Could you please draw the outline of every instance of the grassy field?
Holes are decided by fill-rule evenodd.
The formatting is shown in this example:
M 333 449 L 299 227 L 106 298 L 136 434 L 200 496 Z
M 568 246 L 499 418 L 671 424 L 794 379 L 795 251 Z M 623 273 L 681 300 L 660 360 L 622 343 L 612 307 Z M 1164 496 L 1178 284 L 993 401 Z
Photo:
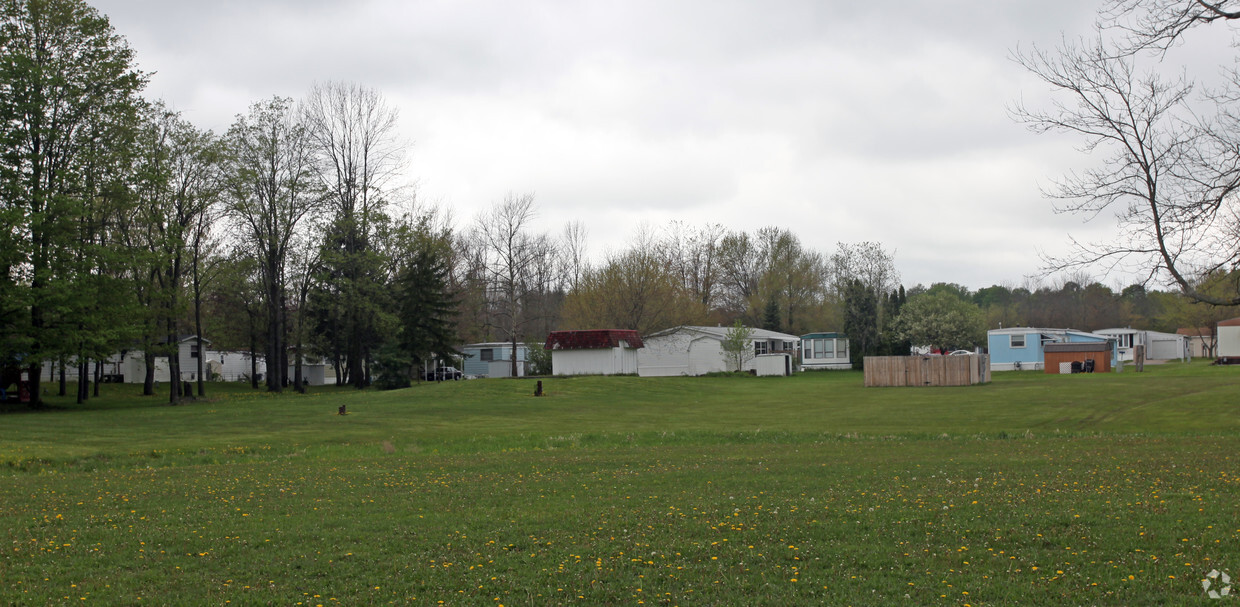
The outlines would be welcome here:
M 82 407 L 52 397 L 48 410 L 3 409 L 0 426 L 0 604 L 426 604 L 430 605 L 1151 604 L 1209 603 L 1200 581 L 1215 568 L 1240 577 L 1239 369 L 1170 364 L 1135 373 L 1064 376 L 1002 372 L 986 387 L 864 389 L 858 373 L 808 373 L 789 378 L 550 378 L 546 397 L 535 398 L 530 380 L 448 382 L 383 393 L 324 388 L 307 395 L 268 396 L 240 386 L 212 385 L 212 398 L 172 408 L 120 385 Z

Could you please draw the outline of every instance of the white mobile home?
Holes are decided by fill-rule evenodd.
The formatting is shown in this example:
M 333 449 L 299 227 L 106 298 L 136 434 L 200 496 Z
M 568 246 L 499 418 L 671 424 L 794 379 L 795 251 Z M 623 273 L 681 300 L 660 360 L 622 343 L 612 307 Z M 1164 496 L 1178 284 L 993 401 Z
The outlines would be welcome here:
M 1235 359 L 1240 358 L 1240 317 L 1219 322 L 1217 326 L 1217 344 L 1218 358 L 1223 359 Z
M 645 338 L 645 347 L 638 354 L 638 373 L 642 376 L 693 376 L 733 370 L 734 363 L 730 363 L 723 349 L 723 343 L 731 327 L 681 326 L 655 333 Z M 800 337 L 761 329 L 750 329 L 749 347 L 754 354 L 748 357 L 743 369 L 762 375 L 789 375 L 792 371 L 792 358 L 800 346 Z
M 849 341 L 847 337 L 839 333 L 831 332 L 819 332 L 801 336 L 801 368 L 805 370 L 819 370 L 824 369 L 843 370 L 852 368 L 849 347 Z
M 1118 359 L 1129 362 L 1133 361 L 1137 347 L 1144 347 L 1146 360 L 1187 360 L 1189 356 L 1188 341 L 1187 337 L 1183 335 L 1166 333 L 1128 328 L 1112 328 L 1094 331 L 1095 334 L 1104 335 L 1115 338 L 1117 347 Z

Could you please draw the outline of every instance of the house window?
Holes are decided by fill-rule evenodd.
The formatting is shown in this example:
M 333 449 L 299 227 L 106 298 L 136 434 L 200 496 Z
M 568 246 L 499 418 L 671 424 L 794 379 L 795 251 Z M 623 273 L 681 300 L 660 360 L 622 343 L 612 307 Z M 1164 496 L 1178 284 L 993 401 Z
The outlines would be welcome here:
M 485 362 L 494 361 L 494 350 L 489 348 L 485 349 L 480 349 L 480 360 Z
M 755 341 L 754 343 L 755 355 L 764 355 L 768 353 L 768 343 L 764 341 Z
M 814 344 L 813 349 L 813 358 L 825 358 L 824 353 L 827 342 L 827 340 L 821 339 L 812 340 Z
M 197 345 L 190 345 L 190 358 L 199 358 L 199 350 Z
M 1014 334 L 1010 336 L 1010 348 L 1022 348 L 1026 347 L 1026 336 L 1023 334 Z
M 848 339 L 836 339 L 835 354 L 835 358 L 840 359 L 848 359 L 849 355 L 848 352 Z

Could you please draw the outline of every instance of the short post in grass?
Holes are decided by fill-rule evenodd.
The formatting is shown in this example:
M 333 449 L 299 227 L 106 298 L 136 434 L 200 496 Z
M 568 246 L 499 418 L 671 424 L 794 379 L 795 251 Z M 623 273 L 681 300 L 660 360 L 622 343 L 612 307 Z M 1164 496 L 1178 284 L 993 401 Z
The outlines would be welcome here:
M 538 380 L 536 385 L 536 389 L 533 396 L 540 397 L 544 395 L 542 381 Z
M 340 405 L 338 409 L 338 415 L 347 415 L 346 406 L 347 405 Z

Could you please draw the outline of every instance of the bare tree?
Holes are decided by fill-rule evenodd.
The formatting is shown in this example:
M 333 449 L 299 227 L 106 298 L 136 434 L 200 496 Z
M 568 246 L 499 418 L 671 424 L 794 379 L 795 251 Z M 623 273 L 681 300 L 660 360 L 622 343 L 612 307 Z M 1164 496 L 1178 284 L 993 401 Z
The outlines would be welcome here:
M 1240 302 L 1240 293 L 1221 298 L 1196 291 L 1196 278 L 1240 261 L 1240 248 L 1234 207 L 1236 190 L 1240 185 L 1240 155 L 1235 145 L 1236 122 L 1227 111 L 1212 121 L 1195 120 L 1187 104 L 1194 85 L 1183 77 L 1171 79 L 1137 69 L 1137 60 L 1099 38 L 1088 42 L 1065 43 L 1054 53 L 1037 50 L 1016 56 L 1016 60 L 1059 94 L 1049 110 L 1033 109 L 1023 104 L 1013 109 L 1013 115 L 1036 133 L 1063 132 L 1082 137 L 1082 151 L 1106 153 L 1099 166 L 1070 174 L 1055 183 L 1048 195 L 1060 201 L 1055 210 L 1095 217 L 1108 213 L 1116 215 L 1121 236 L 1114 242 L 1084 243 L 1073 239 L 1073 251 L 1068 257 L 1047 259 L 1047 269 L 1053 271 L 1101 265 L 1109 271 L 1117 268 L 1142 271 L 1148 280 L 1165 276 L 1194 299 L 1222 305 Z
M 563 280 L 566 290 L 571 291 L 576 289 L 583 273 L 588 269 L 587 252 L 587 243 L 588 231 L 580 221 L 571 221 L 564 226 L 558 247 L 563 267 Z
M 536 268 L 545 261 L 549 239 L 531 234 L 530 227 L 535 214 L 533 194 L 510 194 L 477 217 L 473 233 L 487 278 L 488 301 L 491 305 L 491 321 L 511 345 L 510 360 L 512 376 L 518 375 L 516 351 L 526 325 L 535 318 L 530 307 Z
M 643 334 L 683 324 L 696 324 L 705 321 L 706 309 L 681 282 L 673 262 L 655 233 L 648 229 L 640 229 L 626 250 L 612 255 L 602 264 L 585 272 L 577 289 L 565 301 L 565 323 L 576 328 L 612 328 L 633 329 Z
M 712 308 L 716 305 L 719 293 L 721 274 L 721 243 L 726 233 L 725 228 L 719 224 L 707 224 L 701 227 L 690 226 L 680 221 L 673 221 L 665 230 L 664 246 L 681 283 L 701 305 Z
M 1203 0 L 1108 0 L 1100 12 L 1103 26 L 1124 32 L 1124 44 L 1119 50 L 1129 54 L 1145 49 L 1166 50 L 1192 28 L 1218 21 L 1230 21 L 1240 19 L 1240 3 L 1233 0 L 1217 0 L 1210 2 Z

